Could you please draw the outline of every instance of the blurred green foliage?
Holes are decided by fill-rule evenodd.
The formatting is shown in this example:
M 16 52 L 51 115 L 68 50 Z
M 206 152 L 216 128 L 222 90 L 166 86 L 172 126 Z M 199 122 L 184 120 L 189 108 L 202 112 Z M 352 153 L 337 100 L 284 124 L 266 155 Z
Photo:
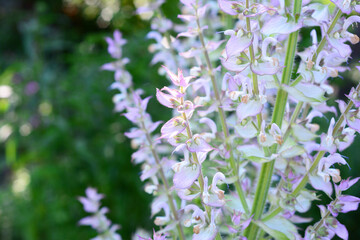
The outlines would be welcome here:
M 0 161 L 0 239 L 6 240 L 11 239 L 89 239 L 97 234 L 88 227 L 77 226 L 77 222 L 86 215 L 77 199 L 88 185 L 94 187 L 107 196 L 102 203 L 110 208 L 109 218 L 122 226 L 120 232 L 126 240 L 140 226 L 151 231 L 152 224 L 149 220 L 149 212 L 150 197 L 143 191 L 142 184 L 138 178 L 140 170 L 130 162 L 132 150 L 123 133 L 131 126 L 126 119 L 113 112 L 112 92 L 107 89 L 113 80 L 113 73 L 100 71 L 100 66 L 111 60 L 106 51 L 107 46 L 104 37 L 111 34 L 111 30 L 102 30 L 97 26 L 96 19 L 87 19 L 77 15 L 71 16 L 67 15 L 61 1 L 33 1 L 1 2 L 1 21 L 7 23 L 1 25 L 0 30 L 3 34 L 0 43 L 2 55 L 0 59 L 0 85 L 9 85 L 12 89 L 12 96 L 0 100 L 0 128 L 1 136 L 10 131 L 10 137 L 2 139 Z M 149 86 L 156 83 L 156 70 L 148 71 L 150 56 L 146 55 L 148 42 L 144 39 L 148 26 L 136 18 L 125 19 L 132 22 L 133 26 L 126 26 L 122 29 L 129 41 L 125 53 L 137 61 L 130 65 L 135 81 L 146 80 Z M 131 3 L 124 2 L 122 7 L 132 8 Z M 136 32 L 131 28 L 136 26 Z
M 158 76 L 156 67 L 148 67 L 151 57 L 147 52 L 148 41 L 144 38 L 150 27 L 146 23 L 133 16 L 134 8 L 132 1 L 116 1 L 120 10 L 113 14 L 110 23 L 99 20 L 101 9 L 89 10 L 84 1 L 38 0 L 0 0 L 0 30 L 2 34 L 0 41 L 0 85 L 7 85 L 12 87 L 11 98 L 0 98 L 0 240 L 71 239 L 89 239 L 97 234 L 88 227 L 77 226 L 77 222 L 86 215 L 77 199 L 88 185 L 94 187 L 107 196 L 103 201 L 104 205 L 110 208 L 109 218 L 122 226 L 120 232 L 124 239 L 128 239 L 138 226 L 150 230 L 153 226 L 150 220 L 150 197 L 143 190 L 142 184 L 138 178 L 140 169 L 130 162 L 132 150 L 123 133 L 131 126 L 126 119 L 113 112 L 112 92 L 107 89 L 113 80 L 113 74 L 109 72 L 101 72 L 99 68 L 103 64 L 111 60 L 107 53 L 104 37 L 110 35 L 113 28 L 120 28 L 128 42 L 123 53 L 133 61 L 128 66 L 136 84 L 143 87 L 148 95 L 154 95 L 154 88 L 164 86 L 166 81 Z M 356 143 L 343 154 L 349 157 L 350 169 L 343 167 L 343 176 L 358 176 L 360 167 L 358 156 L 360 155 L 359 138 Z M 354 212 L 340 217 L 340 221 L 347 225 L 353 239 L 360 239 L 360 234 L 355 221 L 358 217 L 358 212 Z M 154 101 L 150 101 L 149 110 L 155 120 L 166 119 L 171 112 L 158 111 L 159 105 Z M 168 1 L 164 6 L 164 13 L 174 19 L 177 14 L 172 1 Z M 336 83 L 341 87 L 340 95 L 348 91 L 352 84 L 349 80 L 345 81 L 337 79 Z M 315 206 L 309 216 L 319 216 L 318 211 Z M 358 186 L 350 192 L 356 196 L 360 195 Z M 301 32 L 307 42 L 308 30 Z M 97 1 L 105 4 L 110 3 L 114 5 L 114 1 Z

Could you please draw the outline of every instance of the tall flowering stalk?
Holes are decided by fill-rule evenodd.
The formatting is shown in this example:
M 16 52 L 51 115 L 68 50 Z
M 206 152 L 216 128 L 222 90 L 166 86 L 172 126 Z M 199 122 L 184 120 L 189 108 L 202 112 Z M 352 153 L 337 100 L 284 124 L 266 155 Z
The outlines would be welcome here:
M 108 208 L 104 207 L 99 208 L 101 205 L 100 200 L 105 196 L 98 193 L 96 189 L 90 187 L 86 189 L 86 197 L 79 197 L 79 201 L 83 204 L 84 210 L 92 215 L 84 218 L 79 221 L 79 225 L 86 225 L 90 226 L 98 232 L 98 236 L 97 236 L 91 240 L 122 240 L 121 236 L 116 232 L 119 228 L 119 226 L 115 224 L 112 224 L 110 220 L 104 215 L 108 212 Z
M 116 112 L 120 112 L 136 126 L 126 133 L 136 151 L 132 156 L 133 162 L 142 165 L 141 181 L 145 181 L 145 191 L 155 197 L 151 207 L 155 225 L 161 227 L 153 234 L 153 239 L 166 239 L 170 237 L 182 239 L 261 239 L 265 237 L 277 239 L 330 239 L 336 235 L 343 239 L 348 239 L 347 228 L 335 219 L 339 214 L 357 210 L 360 199 L 343 193 L 357 182 L 359 178 L 342 180 L 340 170 L 335 166 L 348 164 L 341 152 L 353 143 L 356 133 L 360 131 L 360 85 L 350 91 L 347 103 L 338 99 L 339 116 L 336 107 L 327 105 L 329 96 L 334 92 L 329 80 L 350 69 L 346 64 L 351 55 L 350 44 L 358 44 L 359 38 L 348 30 L 355 23 L 360 22 L 360 17 L 351 13 L 360 12 L 360 7 L 356 1 L 333 1 L 333 7 L 318 2 L 304 1 L 254 1 L 220 0 L 216 1 L 181 0 L 181 14 L 177 16 L 185 23 L 176 24 L 165 18 L 160 9 L 164 1 L 154 1 L 136 11 L 140 14 L 148 10 L 156 13 L 150 18 L 152 30 L 147 37 L 156 40 L 149 49 L 155 53 L 152 64 L 160 62 L 165 65 L 158 72 L 168 75 L 170 86 L 156 86 L 156 98 L 161 105 L 172 110 L 173 117 L 164 123 L 152 121 L 146 110 L 150 97 L 142 98 L 142 89 L 134 89 L 130 74 L 124 67 L 130 61 L 122 56 L 122 47 L 126 42 L 119 31 L 115 31 L 114 38 L 107 38 L 109 53 L 116 61 L 103 65 L 102 69 L 115 72 L 115 81 L 110 88 L 120 90 L 114 98 Z M 322 218 L 314 225 L 309 224 L 302 237 L 297 224 L 312 221 L 299 215 L 308 211 L 321 192 L 333 199 L 327 206 L 319 206 Z M 301 28 L 313 28 L 310 35 L 312 43 L 301 51 L 297 48 L 303 37 L 300 33 Z M 332 114 L 327 131 L 323 133 L 313 119 Z M 311 185 L 315 191 L 307 189 L 307 184 Z M 160 135 L 155 131 L 161 124 Z

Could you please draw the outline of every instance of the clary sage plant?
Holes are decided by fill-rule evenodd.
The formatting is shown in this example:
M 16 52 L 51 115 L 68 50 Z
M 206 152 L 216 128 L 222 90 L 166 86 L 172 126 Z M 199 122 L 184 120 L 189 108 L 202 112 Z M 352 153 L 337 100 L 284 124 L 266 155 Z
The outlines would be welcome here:
M 245 1 L 227 0 L 209 1 L 181 0 L 181 14 L 177 16 L 184 24 L 176 24 L 165 18 L 161 11 L 162 0 L 158 0 L 137 9 L 137 14 L 147 14 L 152 28 L 147 37 L 155 41 L 148 49 L 155 54 L 151 64 L 162 63 L 159 73 L 164 74 L 170 79 L 169 86 L 156 86 L 156 99 L 163 107 L 172 109 L 173 117 L 165 122 L 153 122 L 146 110 L 150 97 L 143 96 L 143 90 L 134 88 L 130 73 L 126 70 L 127 58 L 122 55 L 122 48 L 126 41 L 119 31 L 115 31 L 113 38 L 106 38 L 109 53 L 115 61 L 102 66 L 102 70 L 115 71 L 115 81 L 110 88 L 120 90 L 114 97 L 115 109 L 133 123 L 134 127 L 125 133 L 136 150 L 132 156 L 132 161 L 142 166 L 141 178 L 146 192 L 153 195 L 151 210 L 155 225 L 159 226 L 150 237 L 137 234 L 133 239 L 191 239 L 196 240 L 229 239 L 331 239 L 336 235 L 343 239 L 348 239 L 348 232 L 345 226 L 335 218 L 340 214 L 357 210 L 360 198 L 344 193 L 360 179 L 341 176 L 338 166 L 349 164 L 341 152 L 353 143 L 356 132 L 360 132 L 360 86 L 354 87 L 347 96 L 347 102 L 336 100 L 337 107 L 327 104 L 335 89 L 330 85 L 331 79 L 350 69 L 347 64 L 352 52 L 350 45 L 359 43 L 359 37 L 350 32 L 352 24 L 360 22 L 360 3 L 356 1 L 340 0 L 324 3 L 316 1 L 286 0 Z M 93 239 L 120 239 L 117 229 L 105 216 L 107 208 L 100 208 L 100 200 L 103 196 L 89 187 L 86 198 L 79 198 L 91 216 L 81 220 L 79 224 L 90 225 L 98 231 L 99 236 Z M 306 229 L 298 229 L 297 224 L 312 221 L 299 215 L 308 211 L 313 201 L 325 193 L 331 200 L 328 204 L 318 206 L 322 217 L 313 225 L 309 224 Z M 329 120 L 328 130 L 323 133 L 313 119 L 335 116 Z M 312 41 L 307 46 L 300 31 L 304 28 L 309 33 Z

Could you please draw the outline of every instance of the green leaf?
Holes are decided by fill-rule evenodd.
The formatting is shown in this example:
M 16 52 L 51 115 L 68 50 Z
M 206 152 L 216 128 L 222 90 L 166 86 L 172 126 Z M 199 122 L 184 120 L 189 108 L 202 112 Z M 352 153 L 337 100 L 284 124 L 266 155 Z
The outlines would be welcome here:
M 310 209 L 312 201 L 317 200 L 319 200 L 315 193 L 313 193 L 306 191 L 301 191 L 301 192 L 297 198 L 296 197 L 296 202 L 295 207 L 296 211 L 301 212 L 299 213 L 304 213 L 308 211 Z
M 305 150 L 302 146 L 296 145 L 298 146 L 294 146 L 287 149 L 280 153 L 280 155 L 284 158 L 290 158 L 301 155 L 302 154 L 306 151 Z
M 283 158 L 290 158 L 301 155 L 302 154 L 305 152 L 304 148 L 292 139 L 290 138 L 288 138 L 279 150 L 279 155 Z
M 291 126 L 294 137 L 300 141 L 311 141 L 317 137 L 318 136 L 303 126 L 298 124 L 294 124 Z
M 283 217 L 277 216 L 263 223 L 266 225 L 266 226 L 274 231 L 277 231 L 283 234 L 287 238 L 277 238 L 274 236 L 277 239 L 286 239 L 295 240 L 295 237 L 293 233 L 297 233 L 297 230 L 294 224 L 293 224 L 289 221 Z
M 255 222 L 253 222 L 257 225 L 263 230 L 271 236 L 277 240 L 289 240 L 289 238 L 283 233 L 277 230 L 273 229 L 269 227 L 265 224 L 259 221 Z
M 282 88 L 291 95 L 291 96 L 300 101 L 307 102 L 322 102 L 326 100 L 324 96 L 325 92 L 323 89 L 318 86 L 310 84 L 298 83 L 295 87 L 291 87 L 283 84 Z
M 243 155 L 244 158 L 251 161 L 262 163 L 271 161 L 274 158 L 270 157 L 266 157 L 262 149 L 255 145 L 244 145 L 237 148 Z

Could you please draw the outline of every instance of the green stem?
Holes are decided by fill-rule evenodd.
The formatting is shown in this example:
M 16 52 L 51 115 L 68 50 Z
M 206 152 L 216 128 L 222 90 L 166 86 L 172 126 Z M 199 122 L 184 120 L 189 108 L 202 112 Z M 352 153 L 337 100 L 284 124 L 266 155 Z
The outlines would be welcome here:
M 289 122 L 286 130 L 282 138 L 283 142 L 286 142 L 287 139 L 290 134 L 291 127 L 293 123 L 295 123 L 296 120 L 300 114 L 301 108 L 302 110 L 303 102 L 300 101 L 296 106 L 294 111 Z M 278 185 L 277 190 L 277 195 L 279 194 L 282 187 L 285 181 L 282 177 Z M 286 177 L 287 175 L 289 170 L 288 165 L 289 167 L 288 163 L 285 172 Z M 272 206 L 270 209 L 271 212 L 272 208 Z
M 283 142 L 285 142 L 290 133 L 290 131 L 292 124 L 294 124 L 299 115 L 303 105 L 303 102 L 299 101 L 296 106 L 289 123 L 287 128 L 283 136 Z
M 252 210 L 253 219 L 256 220 L 260 219 L 264 210 L 265 205 L 273 173 L 274 168 L 275 160 L 271 161 L 263 164 L 260 173 L 255 194 Z M 299 30 L 290 34 L 288 41 L 286 57 L 285 58 L 285 67 L 283 71 L 282 76 L 281 83 L 288 85 L 290 81 L 297 44 Z M 272 119 L 272 123 L 277 124 L 281 129 L 282 122 L 283 120 L 288 93 L 281 88 L 279 88 L 277 96 Z M 246 230 L 244 234 L 249 240 L 256 239 L 259 227 L 252 222 Z M 293 13 L 295 17 L 299 15 L 301 11 L 302 0 L 295 0 Z M 277 144 L 270 148 L 272 153 L 276 152 L 277 148 Z
M 216 240 L 222 240 L 222 238 L 219 232 L 218 231 L 215 239 Z
M 169 190 L 170 189 L 161 164 L 160 159 L 152 144 L 151 136 L 145 127 L 145 125 L 143 121 L 142 120 L 141 125 L 141 126 L 145 132 L 146 137 L 150 148 L 153 155 L 155 159 L 156 163 L 159 167 L 159 174 L 164 186 L 168 200 L 170 208 L 173 214 L 174 218 L 177 223 L 177 227 L 179 235 L 180 240 L 184 240 L 186 239 L 180 222 L 177 213 L 176 207 L 171 193 Z
M 185 113 L 183 113 L 182 116 L 186 123 L 186 129 L 189 140 L 190 139 L 194 138 L 191 130 L 189 121 Z M 204 190 L 204 181 L 201 169 L 200 170 L 200 174 L 198 179 L 201 193 L 201 196 Z M 195 162 L 196 164 L 200 164 L 196 153 L 195 152 L 191 152 L 192 158 L 194 163 Z
M 233 173 L 237 178 L 234 184 L 240 200 L 245 212 L 248 214 L 250 211 L 247 203 L 245 194 L 241 186 L 240 181 L 238 178 L 238 169 L 233 153 L 231 145 L 229 142 L 229 131 L 228 127 L 226 123 L 226 117 L 224 112 L 220 105 L 222 105 L 220 96 L 215 77 L 213 71 L 213 69 L 208 52 L 206 48 L 204 37 L 202 33 L 201 28 L 200 22 L 196 10 L 196 20 L 199 33 L 199 38 L 202 45 L 202 48 L 208 70 L 208 73 L 210 77 L 214 91 L 215 97 L 218 104 L 218 110 L 221 124 L 225 139 L 225 144 L 227 149 L 229 150 L 230 156 L 229 160 L 231 169 L 232 169 Z
M 326 219 L 327 218 L 330 216 L 331 213 L 328 209 L 326 213 L 323 217 L 322 217 L 320 221 L 318 222 L 314 228 L 314 232 L 317 232 L 322 225 Z M 338 200 L 338 198 L 336 198 L 332 203 L 333 206 L 336 205 L 336 204 Z
M 149 147 L 151 151 L 156 163 L 159 167 L 159 172 L 161 181 L 163 182 L 166 193 L 170 207 L 170 209 L 173 215 L 175 220 L 177 223 L 177 228 L 179 235 L 180 240 L 186 240 L 182 226 L 179 220 L 180 220 L 177 214 L 177 211 L 172 194 L 171 194 L 169 185 L 165 176 L 161 163 L 160 158 L 155 149 L 152 143 L 152 140 L 150 134 L 145 126 L 145 124 L 143 120 L 141 122 L 141 128 L 144 130 L 147 141 L 148 141 Z M 130 90 L 129 90 L 133 95 L 134 91 L 134 90 L 132 86 L 130 86 Z M 141 114 L 141 119 L 143 119 L 143 117 Z
M 302 114 L 301 123 L 302 121 L 304 125 L 307 116 L 309 112 L 311 107 L 309 103 L 306 103 L 304 110 Z
M 262 219 L 263 222 L 267 221 L 278 215 L 283 209 L 280 207 L 277 208 L 263 218 Z
M 202 172 L 201 166 L 198 159 L 197 155 L 195 152 L 191 152 L 192 158 L 195 163 L 199 165 L 200 165 L 200 173 L 198 179 L 199 184 L 200 188 L 200 196 L 204 195 L 203 194 L 204 188 L 204 178 Z M 182 116 L 186 122 L 186 129 L 189 140 L 190 139 L 194 138 L 191 130 L 189 121 L 185 113 L 183 113 Z M 203 205 L 204 207 L 209 219 L 211 218 L 211 208 L 208 206 L 204 204 Z M 182 98 L 182 102 L 183 104 L 183 100 Z
M 254 94 L 257 99 L 259 96 L 259 91 L 257 74 L 253 72 L 252 73 L 252 78 Z M 255 56 L 254 52 L 253 43 L 251 43 L 249 47 L 249 52 L 251 64 L 254 64 L 255 62 Z M 252 30 L 251 29 L 250 18 L 247 17 L 246 20 L 246 24 L 247 32 L 250 33 L 251 33 Z M 260 112 L 256 117 L 257 118 L 258 126 L 259 130 L 261 128 L 262 118 L 262 116 Z M 246 0 L 246 8 L 249 8 L 250 2 L 249 0 Z

